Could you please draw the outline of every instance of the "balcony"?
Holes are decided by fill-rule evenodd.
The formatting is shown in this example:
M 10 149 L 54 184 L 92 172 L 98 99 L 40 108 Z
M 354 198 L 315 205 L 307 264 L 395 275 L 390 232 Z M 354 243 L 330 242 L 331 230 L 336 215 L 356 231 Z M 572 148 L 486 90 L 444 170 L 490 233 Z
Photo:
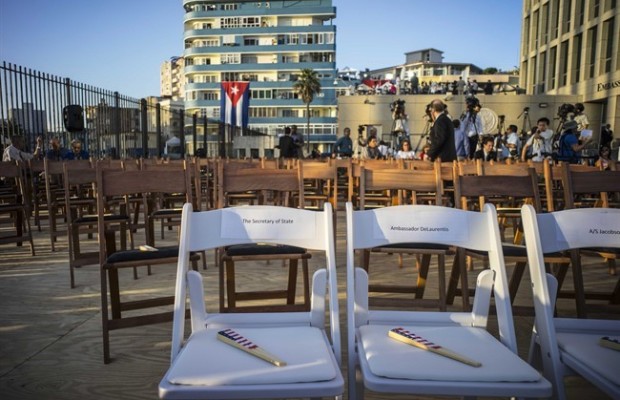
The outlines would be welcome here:
M 256 64 L 258 63 L 236 64 L 214 64 L 190 65 L 185 67 L 185 73 L 210 72 L 243 72 L 266 71 L 298 71 L 305 68 L 312 69 L 318 71 L 335 70 L 335 62 L 311 62 L 289 63 L 277 63 Z
M 308 26 L 279 26 L 263 27 L 241 28 L 219 29 L 195 29 L 185 30 L 183 36 L 184 40 L 206 36 L 237 35 L 242 35 L 263 34 L 268 33 L 273 34 L 296 33 L 321 33 L 330 32 L 332 33 L 336 31 L 336 26 L 330 25 L 312 25 Z

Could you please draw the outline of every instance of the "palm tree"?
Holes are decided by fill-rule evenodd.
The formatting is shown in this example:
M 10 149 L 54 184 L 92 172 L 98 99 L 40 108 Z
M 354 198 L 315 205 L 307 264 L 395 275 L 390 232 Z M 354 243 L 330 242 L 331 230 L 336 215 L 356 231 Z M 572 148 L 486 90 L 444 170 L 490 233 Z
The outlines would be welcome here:
M 307 144 L 307 148 L 309 151 L 310 141 L 310 104 L 313 100 L 315 95 L 321 93 L 321 85 L 316 71 L 312 69 L 302 69 L 299 77 L 293 86 L 293 88 L 301 98 L 306 105 L 307 127 L 306 131 L 308 136 Z

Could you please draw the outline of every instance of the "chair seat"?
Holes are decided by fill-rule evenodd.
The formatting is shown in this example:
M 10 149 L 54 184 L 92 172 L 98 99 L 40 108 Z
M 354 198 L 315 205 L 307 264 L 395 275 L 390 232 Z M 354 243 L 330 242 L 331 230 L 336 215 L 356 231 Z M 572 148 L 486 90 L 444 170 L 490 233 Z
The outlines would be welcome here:
M 507 244 L 503 243 L 502 246 L 504 257 L 527 258 L 527 253 L 526 246 L 521 245 Z M 543 256 L 547 257 L 560 258 L 564 258 L 569 257 L 559 252 L 554 253 L 547 253 Z M 468 253 L 478 254 L 482 256 L 486 256 L 488 252 L 468 249 L 467 252 Z
M 84 216 L 77 218 L 73 221 L 74 224 L 97 223 L 98 219 L 97 215 L 84 215 Z M 126 215 L 116 214 L 108 214 L 104 216 L 104 221 L 119 221 L 128 220 L 128 217 Z
M 599 253 L 602 253 L 615 256 L 616 258 L 620 256 L 620 248 L 599 247 L 588 247 L 590 248 L 586 248 L 582 249 L 582 251 Z
M 277 367 L 230 345 L 217 340 L 217 332 L 226 328 L 219 325 L 217 329 L 211 328 L 193 333 L 190 339 L 171 367 L 166 377 L 167 381 L 175 385 L 210 386 L 241 385 L 263 385 L 327 381 L 334 380 L 338 375 L 337 366 L 333 365 L 330 344 L 320 329 L 312 327 L 243 328 L 233 328 L 237 332 L 267 352 L 286 362 L 287 366 Z
M 160 209 L 155 211 L 150 215 L 153 216 L 171 216 L 169 215 L 176 216 L 176 215 L 180 216 L 182 212 L 182 209 Z
M 400 249 L 415 250 L 422 249 L 443 250 L 447 252 L 451 251 L 452 247 L 447 245 L 440 244 L 434 243 L 399 243 L 395 244 L 392 244 L 379 247 L 385 249 Z
M 144 251 L 133 249 L 135 250 L 118 251 L 110 255 L 106 260 L 106 264 L 112 264 L 124 262 L 129 262 L 149 260 L 155 260 L 167 258 L 177 258 L 179 249 L 178 246 L 171 246 L 169 247 L 164 247 L 158 248 L 158 251 Z
M 616 350 L 610 349 L 599 345 L 600 338 L 607 335 L 600 333 L 575 333 L 557 332 L 556 335 L 559 347 L 571 357 L 573 357 L 617 386 L 620 386 L 620 374 L 618 370 L 620 363 L 620 352 Z M 563 361 L 569 365 L 571 364 L 567 357 L 563 357 Z
M 255 244 L 246 244 L 230 246 L 226 248 L 226 256 L 230 257 L 241 256 L 250 256 L 267 255 L 296 254 L 306 254 L 306 249 L 300 247 L 284 245 L 277 245 L 261 243 L 257 243 Z
M 376 325 L 359 327 L 358 340 L 361 345 L 360 357 L 367 360 L 367 364 L 372 374 L 391 379 L 476 382 L 539 382 L 542 376 L 534 369 L 498 341 L 492 339 L 492 335 L 482 328 L 453 326 L 413 327 L 402 326 L 406 329 L 428 340 L 475 361 L 482 363 L 481 367 L 473 367 L 446 357 L 403 343 L 388 337 L 388 331 L 398 326 Z

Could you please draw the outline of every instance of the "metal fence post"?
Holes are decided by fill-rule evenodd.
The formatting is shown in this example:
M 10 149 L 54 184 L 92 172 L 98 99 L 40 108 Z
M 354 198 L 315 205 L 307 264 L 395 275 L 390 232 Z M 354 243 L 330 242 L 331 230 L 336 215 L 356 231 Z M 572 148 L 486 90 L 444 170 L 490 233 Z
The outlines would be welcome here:
M 148 149 L 148 141 L 147 106 L 147 102 L 144 98 L 140 100 L 140 115 L 141 133 L 142 139 L 141 137 L 142 157 L 145 158 L 149 158 Z

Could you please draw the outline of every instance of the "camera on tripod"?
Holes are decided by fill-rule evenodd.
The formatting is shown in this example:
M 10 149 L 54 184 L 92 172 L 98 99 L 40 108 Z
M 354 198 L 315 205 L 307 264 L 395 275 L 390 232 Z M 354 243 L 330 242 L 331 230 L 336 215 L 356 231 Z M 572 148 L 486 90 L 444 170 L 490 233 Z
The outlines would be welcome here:
M 390 106 L 390 110 L 393 114 L 393 118 L 396 119 L 402 118 L 404 114 L 405 110 L 405 100 L 399 99 L 389 104 L 391 105 Z
M 477 113 L 481 107 L 480 101 L 474 96 L 471 96 L 466 98 L 466 108 L 470 115 L 473 115 Z
M 358 136 L 362 136 L 365 129 L 365 126 L 363 125 L 359 125 L 358 128 Z
M 561 105 L 558 109 L 558 117 L 563 121 L 567 120 L 568 119 L 572 119 L 572 118 L 576 112 L 576 107 L 572 104 L 571 104 L 566 103 Z

